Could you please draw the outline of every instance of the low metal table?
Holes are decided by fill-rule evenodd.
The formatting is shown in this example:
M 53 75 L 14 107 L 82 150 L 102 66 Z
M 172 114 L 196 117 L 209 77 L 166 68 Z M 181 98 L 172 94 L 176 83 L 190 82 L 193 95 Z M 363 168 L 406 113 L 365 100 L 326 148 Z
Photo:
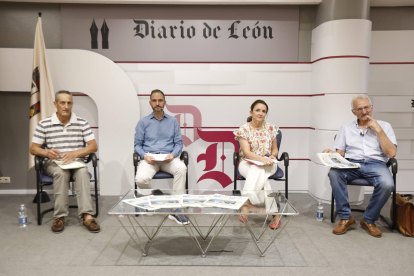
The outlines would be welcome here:
M 141 250 L 143 256 L 147 256 L 150 248 L 156 239 L 170 214 L 180 214 L 188 217 L 189 223 L 181 225 L 191 238 L 201 253 L 202 257 L 205 257 L 208 250 L 213 241 L 220 233 L 230 218 L 238 219 L 240 215 L 247 217 L 247 221 L 243 223 L 249 233 L 262 257 L 264 257 L 267 250 L 293 217 L 299 215 L 298 211 L 294 207 L 278 190 L 268 191 L 244 191 L 222 190 L 188 190 L 184 191 L 164 190 L 136 190 L 132 189 L 110 209 L 109 214 L 115 216 L 128 234 Z M 164 195 L 188 194 L 197 195 L 207 195 L 218 194 L 231 196 L 238 195 L 246 196 L 246 194 L 260 198 L 266 198 L 267 203 L 277 207 L 277 211 L 272 212 L 264 206 L 249 206 L 249 213 L 241 213 L 237 210 L 225 208 L 213 207 L 190 207 L 175 209 L 169 209 L 165 208 L 154 211 L 150 211 L 121 202 L 125 199 L 132 199 L 154 194 L 160 194 L 160 191 Z M 197 220 L 201 216 L 212 216 L 213 220 L 206 233 L 202 232 Z M 263 223 L 259 231 L 254 231 L 249 219 L 251 215 L 262 219 Z M 151 231 L 147 224 L 146 219 L 150 215 L 155 215 L 160 218 L 158 225 Z M 275 215 L 283 216 L 281 227 L 274 230 L 269 227 Z M 127 217 L 126 224 L 119 219 L 119 215 Z M 210 241 L 204 245 L 210 235 L 212 235 Z M 127 226 L 132 226 L 132 231 L 128 231 Z M 143 243 L 141 239 L 147 240 Z

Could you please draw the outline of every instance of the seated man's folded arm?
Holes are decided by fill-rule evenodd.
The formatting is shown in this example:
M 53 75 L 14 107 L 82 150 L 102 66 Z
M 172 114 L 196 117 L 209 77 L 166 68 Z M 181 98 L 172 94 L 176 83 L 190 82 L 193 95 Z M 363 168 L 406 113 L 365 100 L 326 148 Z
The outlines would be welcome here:
M 384 153 L 386 154 L 388 158 L 393 158 L 396 156 L 397 150 L 397 146 L 393 143 L 396 143 L 396 139 L 393 130 L 390 125 L 387 128 L 388 124 L 384 129 L 381 128 L 382 131 L 378 131 L 377 134 L 381 147 Z

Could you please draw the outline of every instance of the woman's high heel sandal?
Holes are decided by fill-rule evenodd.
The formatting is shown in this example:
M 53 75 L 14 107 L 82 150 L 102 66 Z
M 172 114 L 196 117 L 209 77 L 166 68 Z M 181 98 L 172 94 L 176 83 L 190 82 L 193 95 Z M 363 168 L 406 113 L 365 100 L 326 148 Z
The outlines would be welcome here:
M 273 222 L 268 226 L 273 230 L 278 229 L 280 227 L 281 223 L 281 219 L 280 217 L 277 223 L 273 223 Z

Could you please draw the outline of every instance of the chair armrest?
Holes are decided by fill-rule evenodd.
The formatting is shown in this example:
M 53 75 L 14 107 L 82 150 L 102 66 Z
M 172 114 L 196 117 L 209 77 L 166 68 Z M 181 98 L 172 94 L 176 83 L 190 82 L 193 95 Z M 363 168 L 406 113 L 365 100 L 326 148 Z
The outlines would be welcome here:
M 398 170 L 398 164 L 396 159 L 394 158 L 390 158 L 387 163 L 387 167 L 391 167 L 391 170 L 393 174 L 396 174 Z
M 92 154 L 89 154 L 87 161 L 84 163 L 88 163 L 92 161 L 93 167 L 97 167 L 97 158 L 95 153 L 90 153 Z
M 285 167 L 289 166 L 289 156 L 287 152 L 283 152 L 280 158 L 276 160 L 281 161 L 283 160 L 284 161 L 284 165 Z
M 233 162 L 234 166 L 237 166 L 239 162 L 239 152 L 235 151 L 233 155 Z
M 180 160 L 183 160 L 185 165 L 188 166 L 188 153 L 187 151 L 183 151 L 181 155 L 180 156 Z
M 42 157 L 38 156 L 35 156 L 35 169 L 36 171 L 40 171 L 42 167 Z
M 138 163 L 141 159 L 138 153 L 136 152 L 134 152 L 133 157 L 133 163 L 135 167 L 138 166 Z

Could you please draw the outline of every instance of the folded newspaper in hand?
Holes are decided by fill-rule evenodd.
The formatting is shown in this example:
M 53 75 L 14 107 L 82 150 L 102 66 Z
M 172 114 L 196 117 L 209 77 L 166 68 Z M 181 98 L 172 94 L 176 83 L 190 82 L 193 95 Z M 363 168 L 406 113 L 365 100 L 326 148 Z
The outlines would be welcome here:
M 338 153 L 334 153 L 317 153 L 318 158 L 319 158 L 323 165 L 330 167 L 342 169 L 345 169 L 360 168 L 360 164 L 356 163 L 352 163 L 347 160 Z
M 249 198 L 248 197 L 234 196 L 229 196 L 218 194 L 214 194 L 214 195 L 202 205 L 205 207 L 216 207 L 234 209 L 240 209 L 243 205 Z

